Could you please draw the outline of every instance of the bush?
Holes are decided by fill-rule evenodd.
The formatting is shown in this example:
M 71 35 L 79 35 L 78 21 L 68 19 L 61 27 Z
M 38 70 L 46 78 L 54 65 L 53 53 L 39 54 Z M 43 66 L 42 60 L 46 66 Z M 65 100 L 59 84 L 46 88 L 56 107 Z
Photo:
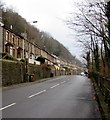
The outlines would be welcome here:
M 8 54 L 6 53 L 0 53 L 0 58 L 2 58 L 6 55 Z
M 5 55 L 1 58 L 9 60 L 17 61 L 17 59 L 8 54 Z

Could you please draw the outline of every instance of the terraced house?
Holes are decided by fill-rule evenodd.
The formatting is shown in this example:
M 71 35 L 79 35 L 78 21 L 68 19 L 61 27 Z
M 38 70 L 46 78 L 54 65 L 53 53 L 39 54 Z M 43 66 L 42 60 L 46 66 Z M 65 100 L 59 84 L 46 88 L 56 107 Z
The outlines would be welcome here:
M 3 29 L 3 35 L 2 33 L 3 37 L 2 36 L 3 40 L 3 49 L 2 47 L 3 52 L 2 50 L 3 53 L 7 53 L 18 59 L 23 59 L 24 57 L 24 53 L 23 55 L 24 51 L 23 52 L 24 48 L 24 41 L 22 36 L 14 33 L 11 29 L 7 28 L 4 26 Z
M 4 26 L 0 28 L 3 30 L 1 30 L 2 34 L 2 48 L 1 53 L 7 53 L 14 57 L 15 58 L 19 60 L 27 58 L 29 63 L 35 64 L 33 63 L 40 64 L 38 61 L 35 61 L 35 58 L 41 55 L 41 51 L 40 47 L 39 47 L 36 45 L 35 45 L 29 41 L 25 39 L 24 38 L 24 37 L 20 35 L 15 33 L 14 31 L 13 33 L 13 30 L 8 28 Z
M 61 59 L 54 55 L 50 53 L 46 50 L 43 47 L 43 49 L 36 44 L 31 42 L 21 35 L 15 33 L 12 29 L 8 28 L 0 22 L 0 28 L 1 38 L 0 38 L 2 42 L 1 41 L 0 48 L 0 53 L 7 53 L 9 54 L 18 60 L 24 59 L 28 60 L 28 63 L 39 65 L 42 63 L 36 58 L 43 57 L 45 60 L 45 64 L 51 66 L 53 66 L 56 71 L 61 71 L 61 75 L 62 73 L 66 74 L 68 73 L 65 73 L 66 68 L 70 69 L 74 71 L 74 66 L 73 64 Z M 76 65 L 75 68 L 77 67 Z

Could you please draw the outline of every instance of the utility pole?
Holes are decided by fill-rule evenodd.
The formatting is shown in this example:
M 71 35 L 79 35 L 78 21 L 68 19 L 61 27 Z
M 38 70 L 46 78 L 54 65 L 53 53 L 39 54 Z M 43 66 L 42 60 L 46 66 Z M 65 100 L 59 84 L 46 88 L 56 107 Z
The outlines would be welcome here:
M 109 2 L 108 0 L 106 9 L 106 13 L 108 20 L 108 27 L 109 39 L 110 37 L 110 1 Z
M 2 18 L 2 9 L 0 9 L 0 53 L 2 53 L 3 48 L 2 43 L 2 39 L 3 35 L 1 34 L 3 34 L 2 30 L 3 32 L 2 25 L 3 27 Z
M 22 34 L 24 38 L 23 45 L 23 57 L 25 60 L 25 65 L 26 75 L 26 79 L 30 80 L 27 78 L 29 77 L 28 74 L 28 59 L 26 55 L 26 40 L 28 39 L 27 36 L 27 23 L 25 23 L 25 30 L 23 34 Z M 27 22 L 30 23 L 37 23 L 39 21 L 33 21 L 31 22 Z

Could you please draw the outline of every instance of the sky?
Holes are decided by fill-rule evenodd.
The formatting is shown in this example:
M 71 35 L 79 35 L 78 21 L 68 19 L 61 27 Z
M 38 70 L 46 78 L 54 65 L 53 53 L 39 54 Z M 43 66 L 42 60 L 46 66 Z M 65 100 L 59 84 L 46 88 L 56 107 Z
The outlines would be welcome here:
M 77 11 L 77 8 L 73 5 L 73 1 L 82 1 L 80 0 L 2 0 L 7 6 L 12 8 L 19 13 L 22 17 L 26 19 L 28 23 L 29 22 L 32 23 L 32 21 L 38 21 L 37 23 L 33 24 L 31 24 L 38 28 L 39 28 L 40 31 L 43 31 L 49 33 L 53 38 L 57 40 L 65 46 L 71 53 L 79 59 L 82 57 L 80 57 L 82 54 L 82 49 L 76 39 L 74 35 L 73 37 L 73 32 L 75 31 L 70 30 L 64 21 L 65 20 L 67 20 L 70 15 L 71 12 L 73 11 Z

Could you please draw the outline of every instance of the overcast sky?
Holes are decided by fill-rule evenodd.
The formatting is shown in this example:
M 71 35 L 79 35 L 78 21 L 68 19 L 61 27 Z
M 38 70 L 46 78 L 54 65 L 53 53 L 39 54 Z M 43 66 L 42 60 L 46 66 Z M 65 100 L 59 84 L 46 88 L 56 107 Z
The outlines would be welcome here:
M 80 0 L 1 0 L 6 3 L 7 6 L 12 7 L 23 17 L 29 22 L 37 20 L 39 22 L 33 25 L 35 26 L 41 30 L 46 32 L 48 33 L 54 38 L 60 42 L 66 47 L 70 50 L 70 52 L 78 58 L 79 58 L 82 53 L 82 49 L 81 49 L 76 41 L 76 40 L 74 36 L 72 36 L 73 31 L 72 31 L 68 28 L 63 20 L 67 19 L 70 14 L 73 10 L 75 11 L 77 10 L 73 4 L 73 1 L 82 1 Z

